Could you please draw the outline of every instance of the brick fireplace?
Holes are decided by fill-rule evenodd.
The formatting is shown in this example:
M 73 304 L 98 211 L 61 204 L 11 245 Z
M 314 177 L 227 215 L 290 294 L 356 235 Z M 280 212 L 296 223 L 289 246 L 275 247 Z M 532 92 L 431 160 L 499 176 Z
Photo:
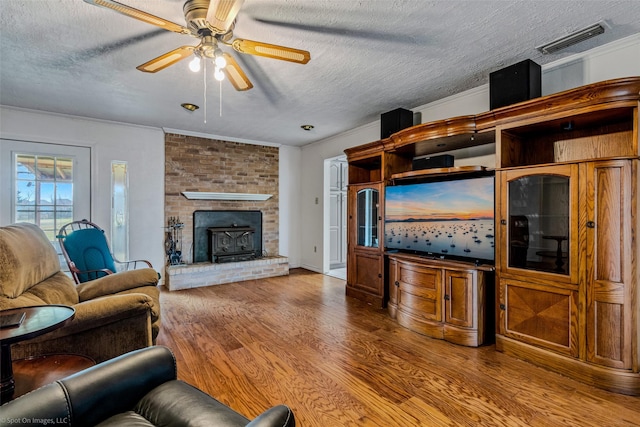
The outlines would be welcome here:
M 182 258 L 186 265 L 178 266 L 167 266 L 165 270 L 165 283 L 170 290 L 217 284 L 256 278 L 288 274 L 288 259 L 279 256 L 278 165 L 279 154 L 277 147 L 247 144 L 167 133 L 165 137 L 165 220 L 176 216 L 184 225 L 182 236 Z M 194 251 L 200 250 L 194 242 L 194 213 L 210 211 L 247 211 L 260 212 L 262 217 L 260 250 L 264 258 L 242 262 L 230 262 L 215 266 Z M 212 192 L 219 193 L 268 194 L 272 196 L 266 200 L 222 200 L 188 199 L 183 192 Z

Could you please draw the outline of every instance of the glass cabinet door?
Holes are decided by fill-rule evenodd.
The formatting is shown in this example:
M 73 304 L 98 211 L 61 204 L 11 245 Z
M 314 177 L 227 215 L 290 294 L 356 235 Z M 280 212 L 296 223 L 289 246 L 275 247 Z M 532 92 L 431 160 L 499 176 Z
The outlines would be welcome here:
M 379 190 L 368 188 L 357 191 L 357 201 L 357 246 L 378 247 Z
M 507 239 L 508 267 L 540 271 L 570 276 L 572 260 L 569 246 L 574 232 L 573 222 L 571 218 L 572 194 L 572 174 L 542 173 L 532 172 L 507 179 L 507 218 L 502 218 L 507 228 Z

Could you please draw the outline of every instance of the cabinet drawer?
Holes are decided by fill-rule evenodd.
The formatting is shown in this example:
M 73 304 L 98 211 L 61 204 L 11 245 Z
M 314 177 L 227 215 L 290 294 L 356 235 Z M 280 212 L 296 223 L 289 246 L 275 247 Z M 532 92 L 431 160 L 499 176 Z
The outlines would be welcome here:
M 418 266 L 399 263 L 398 280 L 399 284 L 397 296 L 398 305 L 399 309 L 420 318 L 441 321 L 441 282 L 442 272 L 438 269 L 425 268 Z
M 399 272 L 398 277 L 400 282 L 410 285 L 417 286 L 422 288 L 435 290 L 439 287 L 441 280 L 441 270 L 439 269 L 428 268 L 414 265 L 410 265 L 400 262 L 399 265 Z
M 425 298 L 405 291 L 401 288 L 399 293 L 398 304 L 400 310 L 411 314 L 416 317 L 439 321 L 441 320 L 440 311 L 440 306 L 439 301 L 435 298 Z

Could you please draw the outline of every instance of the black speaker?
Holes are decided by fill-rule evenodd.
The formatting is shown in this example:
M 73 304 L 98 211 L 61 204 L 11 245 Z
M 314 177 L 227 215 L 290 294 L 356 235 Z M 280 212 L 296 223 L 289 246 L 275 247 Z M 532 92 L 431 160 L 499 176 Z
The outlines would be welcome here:
M 535 98 L 541 96 L 541 66 L 531 60 L 526 60 L 491 73 L 489 77 L 490 91 L 490 109 L 493 109 L 513 104 Z
M 406 128 L 413 126 L 413 112 L 409 110 L 400 108 L 381 114 L 381 140 L 389 137 L 394 133 Z
M 454 156 L 444 154 L 446 155 L 440 155 L 414 158 L 412 164 L 413 170 L 420 170 L 434 168 L 442 168 L 453 167 L 454 163 Z

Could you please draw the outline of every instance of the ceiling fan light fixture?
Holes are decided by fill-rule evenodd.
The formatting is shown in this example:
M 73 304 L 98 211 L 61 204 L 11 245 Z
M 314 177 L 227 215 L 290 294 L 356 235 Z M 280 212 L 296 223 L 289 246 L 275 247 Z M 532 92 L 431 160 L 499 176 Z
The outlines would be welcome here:
M 224 56 L 224 52 L 219 48 L 217 47 L 214 51 L 214 62 L 217 68 L 221 69 L 225 67 L 227 64 L 227 62 Z
M 201 68 L 201 62 L 200 57 L 196 55 L 197 56 L 194 56 L 193 60 L 189 62 L 189 69 L 193 72 L 199 72 Z
M 191 103 L 182 103 L 181 106 L 182 107 L 187 110 L 191 112 L 195 111 L 195 110 L 199 109 L 199 106 L 196 105 Z
M 214 74 L 214 78 L 218 81 L 223 81 L 225 77 L 225 75 L 221 68 L 217 67 L 216 68 Z

